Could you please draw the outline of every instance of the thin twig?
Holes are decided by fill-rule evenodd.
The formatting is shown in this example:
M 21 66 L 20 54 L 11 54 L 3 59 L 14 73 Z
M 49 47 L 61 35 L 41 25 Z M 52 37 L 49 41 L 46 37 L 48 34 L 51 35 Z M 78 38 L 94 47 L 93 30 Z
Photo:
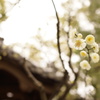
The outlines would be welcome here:
M 67 96 L 69 92 L 76 83 L 79 75 L 79 73 L 80 69 L 76 74 L 74 82 L 72 84 L 68 84 L 67 82 L 66 87 L 66 89 L 62 96 L 57 100 L 65 100 L 65 99 Z
M 71 21 L 70 12 L 69 14 L 68 25 L 69 29 L 67 33 L 66 31 L 67 37 L 67 41 L 69 52 L 69 62 L 68 60 L 69 66 L 74 74 L 75 75 L 76 74 L 74 70 L 73 69 L 71 60 L 72 56 L 72 47 L 71 49 L 69 43 L 69 39 L 70 29 Z
M 14 5 L 15 7 L 18 3 L 19 5 L 19 2 L 22 0 L 18 0 Z
M 16 4 L 15 2 L 14 4 L 9 1 L 7 2 L 12 6 L 9 10 L 9 11 L 6 11 L 5 14 L 14 8 L 17 4 L 19 4 L 21 0 L 17 0 Z
M 52 2 L 55 12 L 57 20 L 57 25 L 56 23 L 57 29 L 57 45 L 58 49 L 59 57 L 61 61 L 63 69 L 65 69 L 64 62 L 61 56 L 61 52 L 60 43 L 60 23 L 57 11 L 53 0 L 52 1 Z
M 66 69 L 65 68 L 64 62 L 61 56 L 61 52 L 60 43 L 60 22 L 56 8 L 53 0 L 52 0 L 52 4 L 53 4 L 56 16 L 57 20 L 57 25 L 56 23 L 57 29 L 57 44 L 59 56 L 60 60 L 61 60 L 62 66 L 65 72 L 64 73 L 65 76 L 68 76 L 68 73 Z
M 90 51 L 92 48 L 89 49 L 86 45 L 86 47 L 88 56 L 88 60 L 90 64 L 91 59 L 90 55 Z

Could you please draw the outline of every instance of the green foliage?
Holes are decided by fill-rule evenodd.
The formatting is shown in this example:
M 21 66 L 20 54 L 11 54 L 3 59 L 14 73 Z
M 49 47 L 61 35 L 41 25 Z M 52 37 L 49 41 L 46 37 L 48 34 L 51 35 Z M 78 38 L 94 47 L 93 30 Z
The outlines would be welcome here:
M 7 17 L 6 15 L 6 11 L 5 2 L 4 0 L 0 0 L 0 22 L 4 21 Z

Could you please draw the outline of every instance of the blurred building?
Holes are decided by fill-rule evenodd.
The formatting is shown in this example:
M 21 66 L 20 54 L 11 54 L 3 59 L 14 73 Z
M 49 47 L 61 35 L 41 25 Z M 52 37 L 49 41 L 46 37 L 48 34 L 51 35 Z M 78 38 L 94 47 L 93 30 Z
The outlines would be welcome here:
M 38 80 L 44 84 L 46 93 L 48 97 L 49 97 L 56 87 L 59 82 L 60 84 L 60 78 L 59 78 L 53 73 L 46 72 L 41 68 L 37 67 L 27 60 L 26 60 L 18 54 L 11 50 L 10 48 L 3 45 L 3 38 L 0 38 L 0 100 L 41 100 L 40 97 L 39 91 L 37 89 L 34 85 L 32 80 L 29 77 L 25 70 L 25 67 L 29 67 L 32 72 L 32 73 Z

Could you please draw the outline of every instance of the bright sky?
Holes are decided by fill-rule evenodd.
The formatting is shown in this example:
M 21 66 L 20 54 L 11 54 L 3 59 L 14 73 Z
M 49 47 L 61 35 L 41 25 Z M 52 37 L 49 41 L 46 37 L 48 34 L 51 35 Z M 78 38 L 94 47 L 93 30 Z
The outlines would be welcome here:
M 38 28 L 42 28 L 42 37 L 46 40 L 56 40 L 56 20 L 53 19 L 55 15 L 54 9 L 52 4 L 51 0 L 29 0 L 31 1 L 25 0 L 21 0 L 19 4 L 18 4 L 9 12 L 6 14 L 9 16 L 7 20 L 3 22 L 2 21 L 0 32 L 0 36 L 4 38 L 4 43 L 7 45 L 15 43 L 19 43 L 26 44 L 24 43 L 29 42 L 33 45 L 38 45 L 35 41 L 31 41 L 31 39 L 30 38 L 37 34 Z M 54 0 L 55 4 L 60 15 L 64 15 L 63 14 L 65 10 L 61 8 L 61 3 L 69 0 Z M 77 1 L 72 3 L 74 3 L 73 8 L 74 8 L 73 12 L 76 8 L 76 10 L 82 7 L 81 2 L 80 4 L 79 0 L 74 0 Z M 7 0 L 10 1 L 13 3 L 17 0 Z M 14 48 L 18 51 L 18 49 L 20 53 L 21 50 L 18 48 Z M 52 18 L 53 20 L 49 19 Z M 26 54 L 27 56 L 27 53 L 23 53 Z M 86 25 L 85 22 L 84 25 Z M 52 56 L 51 58 L 53 58 Z M 82 19 L 82 16 L 81 17 Z
M 2 21 L 0 32 L 0 36 L 4 38 L 4 43 L 7 45 L 15 43 L 17 43 L 21 44 L 21 46 L 27 42 L 28 42 L 37 47 L 41 49 L 41 51 L 45 52 L 45 54 L 42 53 L 41 58 L 42 56 L 43 60 L 47 62 L 48 59 L 52 59 L 51 60 L 55 59 L 57 51 L 54 53 L 55 51 L 50 50 L 49 53 L 50 57 L 46 58 L 46 52 L 48 55 L 48 50 L 44 47 L 41 48 L 39 44 L 34 40 L 31 39 L 31 37 L 35 36 L 38 32 L 38 28 L 41 28 L 42 30 L 42 35 L 43 39 L 48 40 L 56 40 L 56 25 L 55 14 L 53 6 L 51 0 L 29 0 L 31 1 L 25 0 L 21 0 L 19 4 L 18 4 L 9 12 L 6 14 L 9 16 L 7 20 L 3 22 Z M 27 58 L 29 54 L 29 51 L 25 49 L 24 50 L 22 53 L 22 46 L 21 48 L 16 45 L 15 47 L 14 45 L 14 51 L 16 51 L 22 55 L 24 55 L 25 58 Z M 64 11 L 63 10 L 61 7 L 61 2 L 67 1 L 65 0 L 58 0 L 60 1 L 54 0 L 56 4 L 57 9 L 60 15 L 63 14 Z M 17 0 L 8 0 L 12 2 L 12 3 L 16 1 Z M 44 64 L 42 65 L 45 66 L 43 61 L 40 61 Z M 53 53 L 53 57 L 52 55 Z
M 3 37 L 4 37 L 5 41 L 3 41 L 7 44 L 10 44 L 18 42 L 23 43 L 27 42 L 30 38 L 31 37 L 38 33 L 37 32 L 38 28 L 42 28 L 44 31 L 46 40 L 47 39 L 53 39 L 55 38 L 54 34 L 56 34 L 55 29 L 56 22 L 55 20 L 51 20 L 49 19 L 55 16 L 55 14 L 54 9 L 51 0 L 29 0 L 31 1 L 25 0 L 21 0 L 19 4 L 16 6 L 9 12 L 6 14 L 9 16 L 7 20 L 2 23 L 0 29 L 0 36 Z M 60 15 L 64 15 L 63 14 L 65 10 L 61 8 L 61 3 L 62 3 L 69 0 L 54 0 L 55 4 Z M 76 0 L 74 1 L 72 6 L 74 13 L 76 8 L 76 10 L 82 7 L 82 4 L 78 1 L 80 0 Z M 81 21 L 80 25 L 83 29 L 83 24 L 84 24 L 85 27 L 87 24 L 85 20 L 84 22 Z M 89 6 L 89 0 L 86 1 L 88 2 L 85 2 L 85 5 Z M 17 1 L 15 0 L 6 0 L 11 2 L 13 3 Z M 83 19 L 84 15 L 80 14 L 81 19 Z M 90 29 L 93 28 L 93 25 L 90 24 Z M 88 23 L 88 28 L 89 26 L 89 21 Z M 81 2 L 83 1 L 85 0 L 81 0 Z M 78 19 L 80 19 L 79 17 Z M 86 20 L 86 17 L 85 19 Z
M 28 1 L 29 0 L 21 0 L 19 4 L 12 9 L 14 10 L 12 10 L 8 13 L 9 17 L 7 20 L 2 23 L 0 33 L 1 35 L 0 36 L 4 37 L 5 41 L 3 41 L 7 44 L 9 44 L 17 42 L 25 43 L 30 37 L 35 35 L 37 33 L 37 29 L 40 28 L 42 28 L 49 32 L 50 30 L 51 34 L 50 36 L 49 34 L 49 39 L 55 31 L 51 31 L 55 29 L 54 28 L 55 23 L 51 21 L 50 23 L 49 19 L 51 16 L 55 16 L 54 10 L 52 5 L 51 0 L 34 0 L 36 1 L 32 0 Z M 59 0 L 59 2 L 56 2 L 57 7 L 59 8 L 61 3 L 61 1 L 66 1 L 64 0 Z M 49 28 L 47 26 L 48 20 L 50 25 Z M 16 1 L 17 0 L 12 1 L 14 0 L 8 0 L 12 2 Z M 63 12 L 62 10 L 61 12 Z M 45 29 L 46 28 L 48 29 Z

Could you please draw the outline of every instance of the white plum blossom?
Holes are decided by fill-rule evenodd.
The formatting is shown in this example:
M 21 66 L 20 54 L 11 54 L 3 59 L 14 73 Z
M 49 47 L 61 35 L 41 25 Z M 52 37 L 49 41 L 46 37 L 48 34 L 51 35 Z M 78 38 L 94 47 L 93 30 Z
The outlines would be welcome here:
M 90 70 L 91 68 L 91 67 L 87 60 L 84 60 L 80 62 L 80 67 L 83 69 Z
M 100 58 L 99 54 L 95 53 L 91 53 L 90 56 L 92 61 L 95 63 L 99 62 Z
M 81 51 L 80 52 L 80 56 L 83 57 L 89 57 L 89 62 L 91 59 L 92 62 L 97 63 L 99 60 L 100 59 L 99 54 L 97 54 L 99 51 L 99 46 L 95 41 L 95 37 L 92 35 L 88 35 L 84 38 L 86 39 L 83 39 L 83 35 L 81 33 L 77 33 L 75 29 L 73 31 L 69 33 L 69 45 L 70 47 L 75 49 L 78 50 L 83 50 Z M 80 65 L 82 69 L 90 70 L 91 67 L 88 61 L 86 60 L 84 60 L 80 62 Z
M 75 48 L 77 50 L 81 50 L 85 48 L 86 46 L 86 44 L 84 40 L 82 39 L 75 39 L 74 41 L 73 48 Z

